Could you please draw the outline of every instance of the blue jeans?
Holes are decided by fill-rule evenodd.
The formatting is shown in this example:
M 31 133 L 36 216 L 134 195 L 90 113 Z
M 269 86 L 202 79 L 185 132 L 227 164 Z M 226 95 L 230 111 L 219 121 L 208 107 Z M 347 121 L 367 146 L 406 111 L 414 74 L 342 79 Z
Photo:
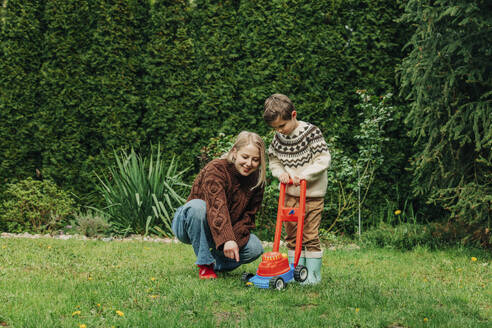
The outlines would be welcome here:
M 263 252 L 263 248 L 261 242 L 254 234 L 250 234 L 250 238 L 246 245 L 239 249 L 239 253 L 240 261 L 238 262 L 225 256 L 223 251 L 217 250 L 211 234 L 206 215 L 206 204 L 203 200 L 197 199 L 192 199 L 176 211 L 172 224 L 172 229 L 174 234 L 181 242 L 192 245 L 194 251 L 197 257 L 196 265 L 207 265 L 215 262 L 214 270 L 219 271 L 229 271 L 238 267 L 242 264 L 249 263 L 257 259 Z

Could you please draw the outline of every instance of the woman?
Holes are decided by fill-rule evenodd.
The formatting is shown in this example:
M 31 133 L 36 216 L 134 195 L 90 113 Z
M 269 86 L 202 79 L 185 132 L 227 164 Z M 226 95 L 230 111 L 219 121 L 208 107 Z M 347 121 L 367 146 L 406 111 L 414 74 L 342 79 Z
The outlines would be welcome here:
M 222 158 L 213 160 L 202 169 L 196 178 L 186 204 L 178 209 L 175 214 L 172 225 L 172 229 L 176 237 L 183 243 L 191 244 L 197 257 L 196 263 L 199 268 L 199 279 L 213 279 L 217 278 L 215 271 L 227 271 L 235 269 L 242 264 L 251 262 L 258 258 L 263 252 L 263 248 L 259 239 L 249 231 L 255 227 L 254 217 L 262 202 L 265 180 L 265 148 L 264 143 L 260 136 L 252 132 L 243 131 L 237 137 L 233 146 Z

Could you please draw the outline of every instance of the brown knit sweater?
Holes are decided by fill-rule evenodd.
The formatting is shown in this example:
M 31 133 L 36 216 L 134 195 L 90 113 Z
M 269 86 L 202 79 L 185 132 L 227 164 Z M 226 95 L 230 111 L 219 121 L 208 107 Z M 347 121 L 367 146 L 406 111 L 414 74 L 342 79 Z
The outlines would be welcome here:
M 236 241 L 239 247 L 242 247 L 248 242 L 251 229 L 255 228 L 255 223 L 254 216 L 260 207 L 263 197 L 264 187 L 260 186 L 250 190 L 257 182 L 259 172 L 257 170 L 248 176 L 242 176 L 236 169 L 234 164 L 230 163 L 225 159 L 215 159 L 210 162 L 203 168 L 195 179 L 188 200 L 197 199 L 203 199 L 206 203 L 206 208 L 208 224 L 217 249 L 222 248 L 224 243 L 230 240 Z

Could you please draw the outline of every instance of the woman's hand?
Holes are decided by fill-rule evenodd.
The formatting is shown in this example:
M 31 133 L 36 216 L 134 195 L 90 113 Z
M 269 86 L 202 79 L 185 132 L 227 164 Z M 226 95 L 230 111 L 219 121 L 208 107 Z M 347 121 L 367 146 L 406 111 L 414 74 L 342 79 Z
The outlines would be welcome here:
M 225 256 L 229 258 L 234 259 L 237 261 L 235 262 L 239 262 L 240 258 L 239 257 L 239 248 L 236 242 L 232 240 L 228 241 L 224 244 L 224 246 L 223 251 Z

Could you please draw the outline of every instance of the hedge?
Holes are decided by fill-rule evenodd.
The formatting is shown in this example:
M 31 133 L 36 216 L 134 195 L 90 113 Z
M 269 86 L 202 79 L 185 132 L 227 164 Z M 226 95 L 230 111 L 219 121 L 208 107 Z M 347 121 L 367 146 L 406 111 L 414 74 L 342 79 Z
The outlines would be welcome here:
M 368 89 L 374 94 L 396 93 L 395 69 L 404 56 L 402 49 L 410 29 L 396 21 L 403 11 L 402 1 L 378 0 L 319 1 L 297 0 L 220 1 L 204 0 L 187 1 L 101 0 L 10 0 L 1 13 L 0 59 L 0 180 L 11 182 L 38 174 L 52 179 L 78 196 L 80 204 L 100 201 L 94 193 L 94 171 L 103 172 L 113 161 L 113 149 L 134 147 L 137 152 L 145 152 L 148 145 L 160 143 L 168 157 L 178 153 L 183 168 L 193 166 L 189 178 L 199 169 L 199 150 L 220 132 L 231 135 L 245 129 L 266 135 L 269 129 L 262 120 L 262 103 L 271 93 L 282 92 L 294 101 L 301 119 L 320 126 L 327 140 L 335 137 L 347 152 L 357 153 L 357 143 L 353 138 L 362 119 L 354 108 L 358 101 L 357 89 Z M 372 198 L 376 200 L 384 193 L 391 193 L 398 180 L 403 184 L 404 198 L 408 195 L 404 169 L 409 148 L 404 129 L 396 119 L 387 131 L 392 140 L 385 151 L 391 159 L 381 172 Z M 375 202 L 366 206 L 382 206 Z

